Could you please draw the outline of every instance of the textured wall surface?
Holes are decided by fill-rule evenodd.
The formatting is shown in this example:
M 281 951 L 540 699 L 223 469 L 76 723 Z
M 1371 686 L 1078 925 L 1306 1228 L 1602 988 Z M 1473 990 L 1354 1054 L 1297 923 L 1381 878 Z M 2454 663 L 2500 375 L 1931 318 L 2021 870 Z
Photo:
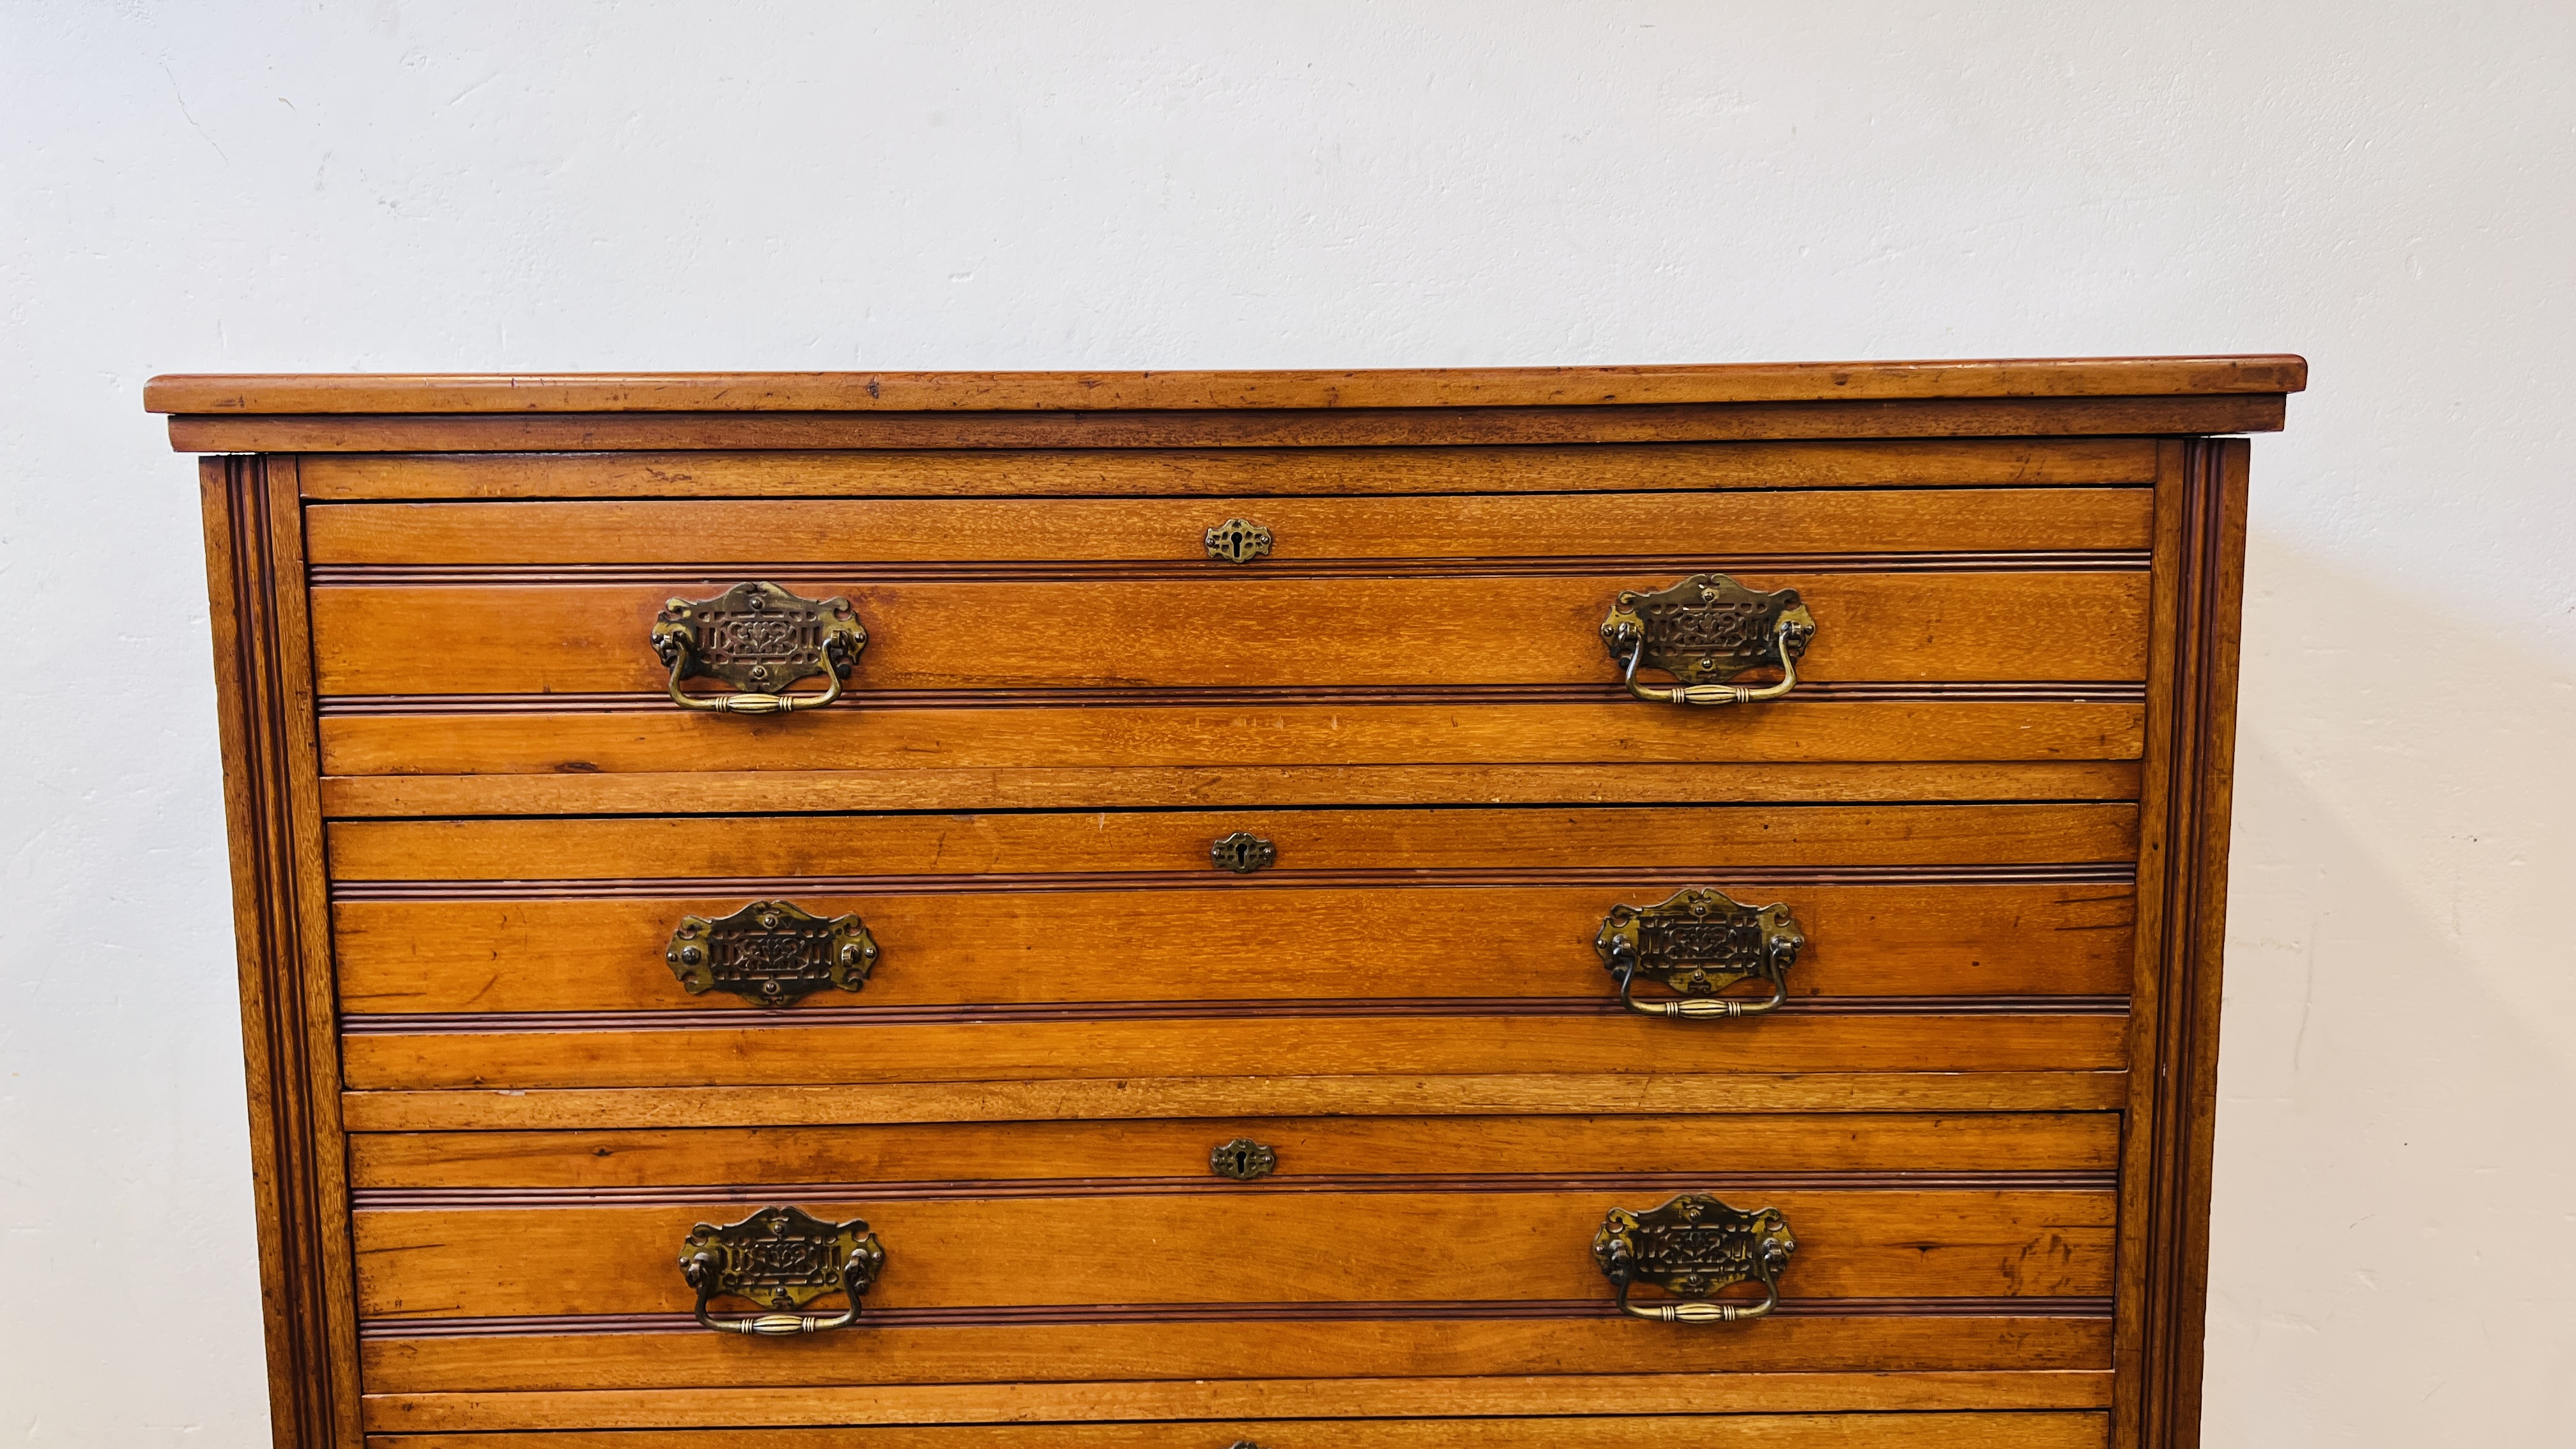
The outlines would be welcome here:
M 0 576 L 11 611 L 0 997 L 0 1437 L 32 1445 L 247 1446 L 266 1442 L 194 473 L 138 406 L 153 371 L 1435 365 L 2302 350 L 2316 370 L 2285 435 L 2258 439 L 2210 1345 L 2211 1445 L 2565 1445 L 2576 1409 L 2576 987 L 2564 910 L 2576 870 L 2576 510 L 2567 391 L 2576 195 L 2576 6 L 2526 4 L 1134 5 L 14 2 L 0 9 Z

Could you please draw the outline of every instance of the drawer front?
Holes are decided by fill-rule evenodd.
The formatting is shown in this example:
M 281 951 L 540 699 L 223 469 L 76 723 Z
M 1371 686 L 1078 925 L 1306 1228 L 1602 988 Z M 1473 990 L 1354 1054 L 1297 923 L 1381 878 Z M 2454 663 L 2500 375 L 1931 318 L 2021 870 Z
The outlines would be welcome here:
M 1959 1118 L 1824 1114 L 1656 1118 L 1303 1119 L 492 1135 L 360 1139 L 357 1173 L 358 1306 L 377 1339 L 690 1332 L 693 1295 L 674 1262 L 694 1224 L 756 1219 L 763 1204 L 794 1203 L 828 1222 L 863 1215 L 887 1255 L 858 1327 L 785 1346 L 776 1374 L 860 1372 L 846 1355 L 877 1356 L 881 1329 L 1009 1330 L 1089 1326 L 1130 1330 L 1127 1347 L 1158 1354 L 1173 1330 L 1222 1323 L 1318 1324 L 1583 1325 L 1608 1356 L 1563 1367 L 1617 1372 L 1626 1356 L 1688 1341 L 1751 1352 L 1807 1320 L 1872 1319 L 1889 1342 L 1913 1342 L 1910 1318 L 2099 1318 L 2111 1286 L 2113 1120 L 2105 1113 Z M 1617 1315 L 1592 1239 L 1612 1209 L 1647 1210 L 1687 1191 L 1781 1214 L 1798 1242 L 1777 1282 L 1784 1306 L 1775 1318 L 1684 1333 Z M 1108 1361 L 1099 1349 L 1047 1370 L 1005 1352 L 967 1376 L 1060 1378 L 1068 1373 L 1268 1375 L 1278 1364 L 1239 1335 L 1233 1364 Z M 1257 1134 L 1272 1169 L 1244 1180 L 1217 1172 L 1226 1134 Z M 1351 1346 L 1325 1337 L 1303 1355 L 1323 1363 Z
M 847 597 L 869 637 L 848 685 L 860 704 L 908 694 L 1029 690 L 1352 689 L 1549 686 L 1609 697 L 1622 674 L 1599 631 L 1621 591 L 1666 588 L 1690 568 L 1643 565 L 1579 575 L 1489 572 L 1451 577 L 1233 577 L 868 582 L 798 569 L 761 575 L 806 598 Z M 311 596 L 317 684 L 325 698 L 575 695 L 552 703 L 668 709 L 668 668 L 649 644 L 655 618 L 670 598 L 712 599 L 746 578 L 668 573 L 608 584 L 323 584 Z M 2139 683 L 2145 676 L 2148 577 L 2142 564 L 2117 571 L 1738 573 L 1752 590 L 1796 589 L 1816 622 L 1799 674 L 1811 686 L 1980 682 Z
M 1936 1117 L 1879 1114 L 1425 1119 L 1293 1119 L 374 1136 L 356 1138 L 358 1291 L 372 1427 L 432 1430 L 1035 1420 L 1260 1418 L 1265 1404 L 1302 1418 L 1554 1414 L 1971 1409 L 2090 1410 L 2106 1403 L 2116 1117 L 2099 1113 Z M 698 1328 L 675 1258 L 695 1223 L 734 1223 L 777 1201 L 867 1222 L 887 1254 L 857 1326 L 795 1339 L 751 1339 Z M 1689 1190 L 1784 1214 L 1798 1240 L 1770 1318 L 1724 1325 L 1669 1325 L 1619 1316 L 1590 1241 L 1611 1208 L 1647 1209 Z M 1251 1133 L 1276 1153 L 1273 1174 L 1242 1183 L 1209 1172 L 1209 1145 Z
M 856 914 L 880 953 L 858 992 L 817 989 L 797 1009 L 1065 1002 L 1608 1000 L 1615 986 L 1595 943 L 1615 904 L 1656 905 L 1677 887 L 1400 885 L 1026 889 L 887 887 L 836 890 L 782 880 L 780 897 L 823 919 Z M 702 895 L 686 881 L 651 887 L 671 894 L 615 898 L 490 896 L 461 881 L 442 894 L 425 885 L 394 899 L 348 890 L 332 911 L 341 1011 L 360 1017 L 425 1013 L 695 1012 L 760 1010 L 756 997 L 685 989 L 666 956 L 685 917 L 722 920 L 765 894 Z M 2124 884 L 2099 881 L 1984 881 L 1921 885 L 1784 884 L 1734 888 L 1748 904 L 1786 903 L 1804 939 L 1785 981 L 1793 1003 L 1856 998 L 2119 996 L 2129 991 L 2133 900 Z
M 689 1313 L 692 1295 L 674 1263 L 695 1224 L 747 1220 L 775 1195 L 827 1220 L 865 1216 L 895 1263 L 867 1296 L 867 1311 L 929 1313 L 1116 1305 L 1611 1304 L 1612 1297 L 1589 1248 L 1611 1209 L 1649 1210 L 1675 1194 L 1668 1184 L 1645 1190 L 1112 1192 L 1095 1183 L 1083 1195 L 966 1197 L 879 1189 L 860 1202 L 813 1193 L 706 1191 L 689 1201 L 627 1206 L 360 1211 L 355 1222 L 362 1318 L 542 1318 Z M 1741 1205 L 1776 1207 L 1795 1227 L 1801 1248 L 1783 1288 L 1804 1302 L 1855 1300 L 2103 1299 L 2111 1293 L 2114 1198 L 2107 1184 L 2089 1190 L 1777 1188 Z
M 894 705 L 884 698 L 779 718 L 685 714 L 660 697 L 613 709 L 529 695 L 481 708 L 456 699 L 326 702 L 319 729 L 325 775 L 681 775 L 693 772 L 765 772 L 783 776 L 770 789 L 782 808 L 796 807 L 794 772 L 936 768 L 949 771 L 1463 766 L 1581 766 L 1599 769 L 1726 763 L 2134 761 L 2141 756 L 2145 713 L 2142 692 L 2127 686 L 2060 685 L 1962 690 L 1930 697 L 1796 696 L 1744 709 L 1704 710 L 1611 699 L 1609 684 L 1598 699 L 1479 702 L 1451 689 L 1434 701 L 1417 696 L 1296 703 L 1256 698 L 1139 701 L 1119 693 L 1043 707 L 933 697 Z
M 2151 490 L 2140 487 L 2039 489 L 1581 493 L 1356 497 L 772 499 L 316 504 L 307 511 L 307 561 L 329 570 L 642 565 L 1063 564 L 1153 562 L 1224 572 L 1207 552 L 1207 530 L 1239 517 L 1268 532 L 1258 571 L 1310 561 L 1745 557 L 1784 554 L 2138 551 L 2150 546 Z
M 1748 868 L 2078 864 L 2126 865 L 2136 854 L 2136 807 L 2126 801 L 2060 804 L 1593 807 L 1565 809 L 1225 810 L 957 815 L 845 815 L 340 822 L 327 832 L 330 875 L 344 886 L 362 882 L 728 881 L 783 884 L 853 878 L 1063 878 L 1131 874 L 1205 884 L 1314 883 L 1353 872 L 1583 874 L 1617 883 L 1646 872 L 1723 872 Z M 1274 861 L 1247 877 L 1216 868 L 1210 846 L 1237 833 L 1272 842 Z
M 1614 808 L 344 822 L 330 833 L 342 946 L 345 1081 L 356 1089 L 596 1087 L 1344 1073 L 1672 1072 L 2102 1070 L 2122 1064 L 2133 806 L 2057 805 Z M 1624 1011 L 1597 941 L 1614 905 L 1652 906 L 1703 883 L 1730 888 L 1750 905 L 1815 903 L 1813 920 L 1793 923 L 1829 965 L 1787 968 L 1799 995 L 1768 1016 L 1680 1023 Z M 838 905 L 884 921 L 866 977 L 774 1010 L 687 995 L 671 965 L 677 926 L 714 880 L 744 894 L 708 906 L 726 912 L 773 895 L 806 902 L 821 931 Z M 1219 833 L 1269 842 L 1276 865 L 1239 877 L 1209 863 Z M 532 941 L 568 926 L 623 935 Z
M 847 771 L 885 768 L 1151 768 L 2135 759 L 2141 746 L 2149 492 L 2133 487 L 1558 493 L 1372 497 L 755 499 L 313 504 L 313 624 L 326 773 L 337 775 Z M 1749 718 L 1717 719 L 1630 700 L 1600 630 L 1615 597 L 1715 567 L 1760 590 L 1795 588 L 1817 623 L 1794 694 Z M 841 707 L 792 719 L 709 718 L 680 709 L 649 635 L 671 597 L 709 599 L 755 578 L 812 598 L 845 597 L 868 634 Z M 1262 523 L 1271 554 L 1243 566 L 1210 560 L 1206 530 L 1232 517 Z
M 1472 1418 L 1419 1420 L 1245 1419 L 1156 1424 L 963 1425 L 939 1427 L 673 1430 L 669 1431 L 370 1435 L 369 1449 L 961 1449 L 968 1445 L 1015 1449 L 1220 1449 L 1251 1444 L 1261 1449 L 1660 1449 L 1683 1445 L 1738 1449 L 2001 1449 L 2100 1449 L 2108 1443 L 2107 1416 L 2097 1412 L 2044 1411 L 2013 1414 L 1946 1413 L 1611 1415 L 1586 1418 Z
M 1514 1176 L 1543 1180 L 1626 1175 L 1638 1187 L 1825 1181 L 1835 1174 L 1904 1174 L 1916 1182 L 2018 1174 L 2017 1181 L 2100 1187 L 2117 1165 L 2118 1118 L 2107 1112 L 1997 1114 L 1802 1113 L 1415 1117 L 1248 1117 L 1142 1120 L 356 1134 L 349 1172 L 361 1206 L 536 1206 L 684 1197 L 711 1182 L 762 1182 L 750 1195 L 808 1193 L 812 1185 L 897 1184 L 914 1193 L 926 1185 L 997 1182 L 1069 1189 L 1115 1180 L 1148 1187 L 1213 1187 L 1213 1150 L 1241 1138 L 1270 1148 L 1271 1166 L 1252 1181 L 1262 1191 Z

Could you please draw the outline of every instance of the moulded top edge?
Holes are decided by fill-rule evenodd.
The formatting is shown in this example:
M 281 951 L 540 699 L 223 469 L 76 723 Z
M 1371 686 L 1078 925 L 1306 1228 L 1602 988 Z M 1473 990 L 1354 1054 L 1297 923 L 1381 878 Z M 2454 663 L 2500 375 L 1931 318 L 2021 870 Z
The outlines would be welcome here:
M 1088 372 L 882 372 L 583 374 L 174 374 L 152 378 L 144 389 L 147 412 L 198 415 L 430 414 L 674 412 L 908 412 L 1443 408 L 2028 398 L 2167 397 L 2290 393 L 2306 388 L 2306 360 L 2284 355 L 1550 367 Z

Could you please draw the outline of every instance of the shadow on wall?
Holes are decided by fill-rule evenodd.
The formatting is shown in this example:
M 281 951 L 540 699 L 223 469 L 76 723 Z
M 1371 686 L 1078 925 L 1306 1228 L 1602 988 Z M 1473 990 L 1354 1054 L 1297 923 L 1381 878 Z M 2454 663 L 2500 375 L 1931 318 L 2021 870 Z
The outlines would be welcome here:
M 2576 1412 L 2576 951 L 2542 956 L 2517 943 L 2576 940 L 2576 683 L 2502 621 L 2469 617 L 2440 592 L 2442 580 L 2360 575 L 2258 531 L 2249 558 L 2213 1235 L 2207 1424 L 2212 1447 L 2341 1443 L 2560 1443 Z M 2510 1310 L 2515 1327 L 2489 1329 L 2481 1303 Z

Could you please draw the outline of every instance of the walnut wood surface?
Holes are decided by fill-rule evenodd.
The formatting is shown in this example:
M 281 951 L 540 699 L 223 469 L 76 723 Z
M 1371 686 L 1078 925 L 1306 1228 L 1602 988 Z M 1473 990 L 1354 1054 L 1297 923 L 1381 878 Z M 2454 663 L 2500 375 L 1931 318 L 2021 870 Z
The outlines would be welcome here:
M 1122 808 L 1235 804 L 1272 806 L 1573 804 L 2136 799 L 2139 769 L 2133 760 L 2062 763 L 1932 764 L 1378 766 L 799 770 L 785 787 L 799 809 L 818 811 Z M 328 776 L 320 783 L 325 817 L 504 815 L 735 813 L 765 809 L 782 799 L 782 782 L 775 771 L 608 775 L 579 772 L 540 775 Z
M 1611 904 L 1653 904 L 1672 893 L 1662 886 L 1623 893 L 1611 888 L 1444 888 L 844 895 L 801 891 L 788 897 L 820 916 L 859 912 L 885 955 L 861 994 L 826 991 L 808 1004 L 875 1006 L 967 1002 L 1249 1000 L 1393 997 L 1606 997 L 1612 981 L 1590 944 Z M 741 894 L 663 900 L 344 900 L 333 910 L 341 1010 L 351 1013 L 709 1010 L 738 1003 L 722 993 L 688 996 L 667 967 L 663 954 L 682 915 L 725 916 L 753 897 Z M 1788 979 L 1792 996 L 2124 995 L 2129 989 L 2133 891 L 2123 884 L 1996 884 L 1933 886 L 1830 886 L 1745 892 L 1790 903 L 1808 941 Z
M 1280 687 L 1618 683 L 1619 673 L 1597 630 L 1622 588 L 1662 588 L 1680 575 L 1642 571 L 1571 577 L 1493 575 L 1428 579 L 1274 579 L 1249 569 L 1239 576 L 1163 579 L 805 584 L 798 593 L 848 597 L 871 637 L 849 684 L 861 706 L 877 691 L 1036 688 Z M 663 692 L 669 671 L 648 646 L 652 621 L 669 597 L 710 598 L 743 579 L 676 573 L 664 581 L 615 585 L 333 586 L 312 595 L 318 687 L 323 696 Z M 2073 573 L 1745 575 L 1753 589 L 1798 588 L 1818 624 L 1800 676 L 1813 682 L 1994 680 L 2107 681 L 2145 678 L 2147 574 Z
M 634 412 L 515 414 L 176 415 L 168 426 L 175 450 L 261 453 L 615 451 L 786 449 L 1116 448 L 1468 446 L 1808 439 L 2207 434 L 2279 430 L 2287 411 L 2283 394 L 1520 407 L 968 413 L 744 412 Z
M 1425 1015 L 1348 1018 L 1305 1015 L 1085 1021 L 1005 1021 L 850 1026 L 796 1025 L 794 1013 L 780 1013 L 778 1024 L 671 1029 L 566 1030 L 559 1024 L 517 1030 L 354 1032 L 342 1044 L 343 1080 L 352 1090 L 607 1087 L 1162 1077 L 1205 1071 L 1278 1077 L 1412 1072 L 1467 1075 L 1505 1073 L 1537 1063 L 1571 1073 L 1872 1071 L 1986 1072 L 2108 1069 L 2127 1065 L 2124 1017 L 2094 1012 L 2053 1015 L 2035 1007 L 2025 1013 L 1845 1015 L 1792 1012 L 1726 1023 L 1724 1032 L 1636 1016 Z
M 343 821 L 329 827 L 329 866 L 336 881 L 517 881 L 1176 872 L 1203 874 L 1210 887 L 1274 882 L 1280 875 L 1234 876 L 1209 864 L 1209 842 L 1230 832 L 1247 831 L 1277 844 L 1277 871 L 1722 870 L 1731 866 L 2127 861 L 2135 851 L 2137 808 L 2122 801 L 1978 805 L 1732 806 L 1124 812 L 1090 814 L 872 815 L 390 821 Z
M 1428 1076 L 1399 1070 L 1361 1075 L 1260 1078 L 1222 1075 L 808 1086 L 359 1091 L 342 1094 L 343 1114 L 352 1132 L 650 1129 L 875 1122 L 1096 1121 L 1267 1114 L 1393 1115 L 1530 1113 L 1885 1112 L 2044 1112 L 2114 1110 L 2126 1102 L 2127 1076 L 2117 1070 L 2053 1070 L 2033 1072 L 1829 1072 L 1686 1074 L 1527 1072 Z
M 1441 1320 L 1432 1316 L 904 1326 L 872 1321 L 850 1337 L 784 1348 L 695 1331 L 432 1334 L 398 1320 L 376 1324 L 365 1346 L 367 1381 L 377 1395 L 654 1389 L 677 1383 L 781 1389 L 819 1384 L 1054 1383 L 1131 1379 L 1235 1381 L 1246 1375 L 1304 1380 L 1569 1374 L 1603 1362 L 1650 1367 L 1665 1373 L 1968 1373 L 2014 1370 L 2099 1382 L 2110 1364 L 2109 1320 L 2036 1299 L 2022 1315 L 1987 1306 L 1972 1314 L 1885 1311 L 1781 1314 L 1756 1333 L 1694 1334 L 1599 1315 Z M 987 1404 L 1011 1403 L 1018 1391 L 987 1388 Z
M 1530 494 L 1415 497 L 1215 497 L 1204 499 L 799 499 L 314 505 L 307 514 L 309 560 L 315 565 L 856 562 L 1154 560 L 1205 564 L 1204 530 L 1232 516 L 1250 517 L 1273 531 L 1269 562 L 1246 566 L 1247 572 L 1309 559 L 1495 559 L 1543 556 L 2144 549 L 2148 544 L 2152 493 L 2145 488 Z
M 1935 1409 L 2054 1410 L 2101 1408 L 2109 1391 L 2109 1374 L 2059 1371 L 1976 1373 L 1652 1373 L 1475 1377 L 1218 1380 L 1196 1383 L 1093 1383 L 1021 1386 L 1000 1395 L 989 1385 L 861 1385 L 799 1389 L 682 1389 L 556 1393 L 371 1396 L 366 1406 L 369 1429 L 426 1431 L 501 1428 L 799 1426 L 873 1419 L 912 1424 L 1190 1419 L 1190 1441 L 1211 1423 L 1237 1419 L 1360 1416 L 1382 1419 L 1574 1414 L 1738 1414 Z
M 1839 762 L 2134 761 L 2142 746 L 2144 706 L 2130 702 L 2022 702 L 1915 698 L 1890 700 L 1782 700 L 1747 709 L 1701 710 L 1634 702 L 1554 704 L 1079 704 L 1053 708 L 842 708 L 769 718 L 686 714 L 664 701 L 621 712 L 560 707 L 483 714 L 446 711 L 326 716 L 321 723 L 322 763 L 327 774 L 485 775 L 858 770 L 900 761 L 966 770 L 1443 765 L 1801 764 Z M 800 808 L 793 774 L 782 773 L 776 807 Z
M 617 1131 L 357 1134 L 351 1142 L 351 1184 L 356 1190 L 521 1188 L 559 1193 L 731 1183 L 921 1182 L 1133 1178 L 1211 1179 L 1209 1149 L 1236 1138 L 1255 1138 L 1278 1151 L 1278 1167 L 1264 1184 L 1289 1187 L 1315 1177 L 1439 1174 L 1926 1172 L 2108 1172 L 2117 1165 L 2118 1118 L 2110 1113 L 1913 1115 L 1760 1113 L 1675 1116 L 1499 1116 L 1440 1118 L 1227 1118 L 1103 1123 L 895 1124 Z
M 291 462 L 208 460 L 200 469 L 233 902 L 273 1436 L 280 1449 L 357 1442 L 359 1377 L 332 993 L 298 512 Z
M 1267 1449 L 1501 1449 L 1511 1446 L 1556 1446 L 1560 1449 L 1668 1449 L 1678 1436 L 1717 1449 L 1949 1449 L 1964 1443 L 1995 1449 L 2095 1449 L 2107 1442 L 2105 1417 L 2091 1413 L 2028 1412 L 2014 1415 L 1755 1415 L 1423 1420 L 1234 1420 L 1221 1423 L 938 1427 L 571 1433 L 376 1437 L 372 1449 L 754 1449 L 942 1449 L 967 1443 L 1005 1449 L 1044 1445 L 1080 1449 L 1178 1449 L 1250 1441 L 1255 1434 Z
M 351 1449 L 370 1434 L 628 1430 L 635 1445 L 985 1443 L 999 1423 L 1100 1446 L 1719 1442 L 2183 1449 L 2195 1443 L 2246 445 L 2200 435 L 2278 428 L 2305 364 L 2263 359 L 1359 374 L 160 380 L 177 446 L 303 456 L 211 461 L 204 476 L 278 1443 Z M 682 1331 L 675 1222 L 742 1216 L 765 1182 L 854 1197 L 894 1255 L 869 1328 L 785 1344 Z M 1802 697 L 1757 709 L 1685 712 L 1623 702 L 1594 632 L 1611 590 L 1711 566 L 1803 590 L 1823 623 Z M 1804 1243 L 1782 1317 L 1715 1334 L 1587 1316 L 1608 1298 L 1582 1247 L 1612 1197 L 1656 1201 L 1687 1175 L 1791 1206 Z M 661 598 L 773 574 L 808 595 L 852 591 L 874 635 L 848 707 L 787 720 L 680 717 L 642 640 Z M 1783 1014 L 1711 1027 L 1611 1016 L 1589 939 L 1602 904 L 1702 880 L 1800 904 L 1811 942 Z M 757 895 L 861 910 L 888 950 L 868 991 L 777 1014 L 680 997 L 658 958 L 669 920 Z M 1237 571 L 1197 556 L 1199 531 L 1235 514 L 1274 528 L 1275 556 Z M 1280 1144 L 1282 1173 L 1246 1186 L 1203 1176 L 1214 1132 Z M 1280 840 L 1278 869 L 1238 880 L 1205 865 L 1206 841 L 1238 827 Z M 1457 1322 L 1379 1305 L 1463 1298 L 1495 1305 Z
M 2135 992 L 2148 1013 L 2134 1025 L 2133 1050 L 2143 1069 L 2132 1083 L 2124 1180 L 2123 1314 L 2117 1339 L 2124 1384 L 2115 1424 L 2122 1449 L 2188 1449 L 2198 1443 L 2206 1294 L 2207 1225 L 2213 1143 L 2249 449 L 2240 439 L 2167 445 L 2158 506 L 2157 641 L 2151 681 L 2151 758 L 2144 778 Z
M 1612 1206 L 1653 1207 L 1615 1189 L 1586 1191 L 1258 1193 L 834 1202 L 781 1193 L 821 1217 L 864 1216 L 887 1245 L 888 1269 L 866 1298 L 868 1309 L 1069 1304 L 1609 1301 L 1612 1292 L 1590 1257 L 1589 1242 Z M 716 1202 L 625 1207 L 362 1210 L 355 1215 L 360 1313 L 367 1319 L 688 1312 L 693 1296 L 673 1260 L 693 1223 L 749 1217 L 739 1204 Z M 2107 1190 L 1838 1191 L 1808 1188 L 1764 1194 L 1793 1223 L 1801 1245 L 1782 1286 L 1797 1299 L 1928 1297 L 2082 1297 L 2111 1291 L 2115 1197 Z
M 1264 495 L 1746 490 L 2007 485 L 2011 486 L 2153 484 L 2157 445 L 2152 439 L 2111 437 L 1710 442 L 1477 447 L 805 451 L 518 454 L 319 453 L 299 460 L 304 495 L 313 500 L 640 497 Z
M 2286 393 L 2305 387 L 2306 361 L 2290 354 L 2246 356 L 1701 364 L 1647 366 L 1109 372 L 875 372 L 587 374 L 381 374 L 163 375 L 146 384 L 145 407 L 158 413 L 268 413 L 922 410 L 1424 408 L 1853 399 Z

